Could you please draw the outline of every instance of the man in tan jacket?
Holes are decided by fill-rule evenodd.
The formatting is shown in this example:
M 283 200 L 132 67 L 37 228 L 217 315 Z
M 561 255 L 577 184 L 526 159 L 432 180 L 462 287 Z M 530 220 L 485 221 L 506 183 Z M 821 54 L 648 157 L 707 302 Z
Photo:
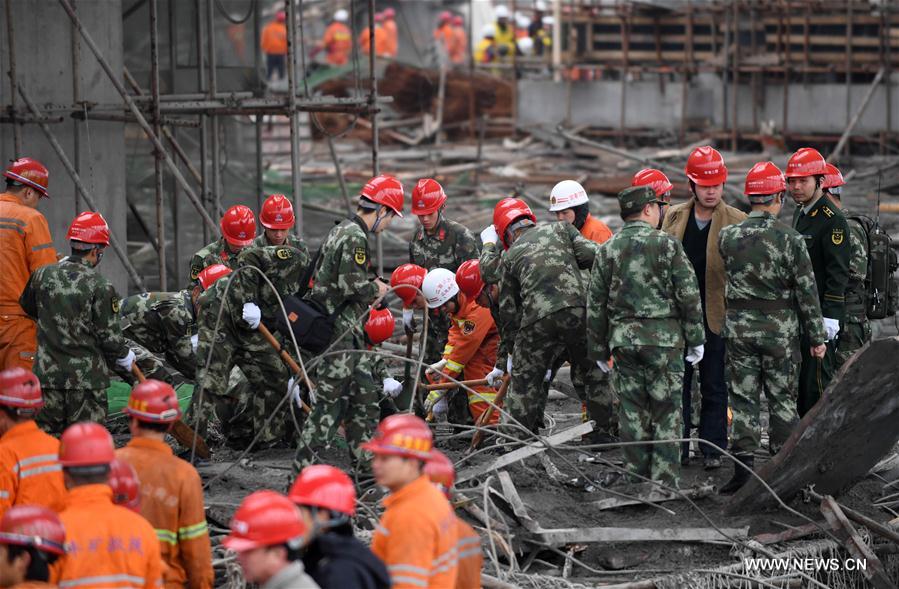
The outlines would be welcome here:
M 698 360 L 690 358 L 685 367 L 683 393 L 684 437 L 689 437 L 691 420 L 691 390 L 694 368 L 698 364 L 701 395 L 701 409 L 699 431 L 700 438 L 722 448 L 727 447 L 727 411 L 728 403 L 725 373 L 725 342 L 720 336 L 725 310 L 725 278 L 723 261 L 718 250 L 718 234 L 723 227 L 741 222 L 747 215 L 722 201 L 727 172 L 721 154 L 710 146 L 695 148 L 688 159 L 686 170 L 693 196 L 688 202 L 674 206 L 666 215 L 662 230 L 681 240 L 688 257 L 694 268 L 700 288 L 705 327 L 705 340 L 704 349 Z M 721 466 L 720 452 L 711 446 L 700 444 L 706 470 Z M 689 461 L 689 444 L 683 444 L 681 462 L 686 465 Z

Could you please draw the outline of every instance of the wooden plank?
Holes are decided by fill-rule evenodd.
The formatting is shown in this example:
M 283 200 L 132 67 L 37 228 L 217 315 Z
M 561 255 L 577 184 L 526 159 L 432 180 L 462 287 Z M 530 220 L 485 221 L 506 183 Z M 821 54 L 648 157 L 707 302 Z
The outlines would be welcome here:
M 886 574 L 883 565 L 874 553 L 864 542 L 858 533 L 848 520 L 840 507 L 831 496 L 824 496 L 820 507 L 822 513 L 834 529 L 834 533 L 842 542 L 853 557 L 865 562 L 866 566 L 862 569 L 862 573 L 872 584 L 875 589 L 896 589 L 895 585 Z
M 498 475 L 503 491 L 503 495 L 511 507 L 516 517 L 527 530 L 535 533 L 540 531 L 539 523 L 530 516 L 524 503 L 518 493 L 511 478 L 510 474 L 506 471 L 500 471 Z
M 551 545 L 563 545 L 573 543 L 619 542 L 729 542 L 732 537 L 745 538 L 748 534 L 749 526 L 735 528 L 723 528 L 719 530 L 714 528 L 663 528 L 659 529 L 643 528 L 600 527 L 590 528 L 573 528 L 541 530 L 539 535 L 542 540 Z
M 714 493 L 714 485 L 700 485 L 700 486 L 681 490 L 680 494 L 676 494 L 661 490 L 654 486 L 651 489 L 636 493 L 632 498 L 626 498 L 612 497 L 592 502 L 595 507 L 600 510 L 613 509 L 626 506 L 644 504 L 648 502 L 657 503 L 678 500 L 682 500 L 686 498 L 699 498 L 708 496 Z
M 763 545 L 775 544 L 802 538 L 815 533 L 822 533 L 821 527 L 827 530 L 831 528 L 827 522 L 820 525 L 809 523 L 795 528 L 789 529 L 776 533 L 763 533 L 752 537 L 751 539 L 758 542 Z

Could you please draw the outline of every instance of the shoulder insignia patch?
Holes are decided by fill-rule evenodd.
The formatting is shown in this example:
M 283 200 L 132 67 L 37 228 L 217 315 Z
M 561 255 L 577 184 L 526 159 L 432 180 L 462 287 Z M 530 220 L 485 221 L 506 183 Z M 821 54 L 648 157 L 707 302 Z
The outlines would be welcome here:
M 356 247 L 354 250 L 354 260 L 357 264 L 362 265 L 366 263 L 367 257 L 367 253 L 366 248 L 362 247 Z
M 831 240 L 834 245 L 841 245 L 844 241 L 844 229 L 833 229 L 832 231 Z
M 292 252 L 287 248 L 278 248 L 275 253 L 277 257 L 282 260 L 289 260 L 292 256 Z
M 834 216 L 834 212 L 827 206 L 826 205 L 822 206 L 821 211 L 829 218 Z
M 118 314 L 121 304 L 120 300 L 117 298 L 113 298 L 111 306 L 112 308 L 113 313 Z
M 476 323 L 470 320 L 465 320 L 461 326 L 461 330 L 463 335 L 469 335 L 471 334 L 476 330 Z
M 190 273 L 191 280 L 196 280 L 198 277 L 200 272 L 202 272 L 203 268 L 199 266 L 192 266 L 191 271 L 191 275 Z

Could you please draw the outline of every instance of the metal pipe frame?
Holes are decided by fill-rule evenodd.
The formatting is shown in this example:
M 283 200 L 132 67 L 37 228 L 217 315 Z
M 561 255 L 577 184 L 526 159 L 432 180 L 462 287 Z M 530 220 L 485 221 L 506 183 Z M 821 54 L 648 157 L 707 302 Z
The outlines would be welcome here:
M 295 215 L 295 232 L 299 235 L 303 234 L 304 217 L 302 209 L 302 184 L 299 133 L 299 121 L 297 107 L 297 64 L 296 53 L 298 48 L 297 17 L 293 0 L 285 0 L 285 6 L 287 18 L 288 40 L 287 66 L 289 95 L 288 100 L 288 112 L 290 129 L 291 161 L 293 204 Z
M 16 120 L 17 100 L 17 81 L 16 62 L 15 39 L 15 27 L 12 20 L 13 16 L 13 11 L 11 6 L 12 0 L 6 0 L 5 5 L 9 55 L 9 69 L 11 100 L 11 106 L 9 110 L 9 115 L 12 119 L 13 125 L 14 146 L 15 156 L 20 157 L 22 153 L 22 144 L 21 127 Z
M 164 150 L 158 141 L 154 151 L 154 157 L 156 232 L 160 290 L 167 291 L 166 247 L 165 226 L 164 179 L 163 164 Z M 149 0 L 150 18 L 151 62 L 151 92 L 153 99 L 153 111 L 154 131 L 157 137 L 162 136 L 161 118 L 159 108 L 160 85 L 159 74 L 158 6 L 158 0 Z
M 220 122 L 213 112 L 207 113 L 209 119 L 208 130 L 210 134 L 211 168 L 211 189 L 214 211 L 218 212 L 222 211 L 221 196 L 222 192 L 221 173 L 221 167 Z M 208 70 L 207 68 L 209 98 L 213 98 L 217 90 L 217 60 L 215 39 L 214 6 L 213 0 L 206 0 L 206 9 L 207 25 L 206 29 Z

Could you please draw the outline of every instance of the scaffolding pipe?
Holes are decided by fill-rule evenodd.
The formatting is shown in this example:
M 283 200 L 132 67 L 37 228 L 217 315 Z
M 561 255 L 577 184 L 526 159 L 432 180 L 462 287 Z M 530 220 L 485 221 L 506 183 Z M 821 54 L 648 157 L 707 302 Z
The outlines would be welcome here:
M 73 103 L 77 105 L 82 100 L 81 91 L 81 64 L 79 36 L 72 25 L 70 29 L 71 39 L 72 61 L 72 81 Z M 82 170 L 81 141 L 81 125 L 76 119 L 73 123 L 73 144 L 74 164 L 76 171 L 80 174 Z M 81 209 L 80 198 L 81 200 L 81 192 L 76 187 L 75 196 L 75 213 L 77 214 Z M 73 1 L 73 8 L 76 7 L 74 0 Z M 13 96 L 15 96 L 15 90 L 13 90 Z
M 12 0 L 6 0 L 5 7 L 6 16 L 9 54 L 9 69 L 8 73 L 10 78 L 11 104 L 10 115 L 13 119 L 14 143 L 14 154 L 16 158 L 21 157 L 22 153 L 22 146 L 21 127 L 15 118 L 16 114 L 17 90 L 16 57 L 15 46 L 15 38 L 14 34 L 15 28 L 12 21 L 13 15 L 11 4 Z
M 174 264 L 173 273 L 176 277 L 181 276 L 180 269 L 180 222 L 178 188 L 177 182 L 171 179 L 171 199 L 173 250 L 173 260 Z M 169 1 L 168 6 L 169 28 L 169 89 L 172 93 L 176 87 L 176 76 L 177 64 L 175 35 L 176 27 L 176 10 L 174 2 Z M 177 143 L 177 128 L 172 130 L 164 129 L 167 138 L 172 144 Z
M 299 120 L 297 106 L 297 88 L 296 53 L 298 49 L 297 24 L 294 1 L 290 0 L 285 0 L 288 30 L 288 44 L 287 65 L 289 93 L 288 108 L 290 131 L 292 186 L 295 217 L 295 231 L 297 235 L 303 236 L 302 186 L 301 165 L 300 159 Z
M 257 210 L 261 210 L 264 187 L 262 148 L 262 135 L 263 115 L 255 115 L 255 122 L 254 136 L 255 146 L 256 190 Z M 263 68 L 262 59 L 260 48 L 261 42 L 261 2 L 254 2 L 254 63 L 256 71 L 257 88 L 262 89 L 262 85 L 260 77 Z
M 195 0 L 195 20 L 197 51 L 197 89 L 202 93 L 206 92 L 205 59 L 205 38 L 202 14 L 202 0 Z M 208 180 L 207 117 L 205 112 L 200 112 L 198 118 L 200 123 L 199 144 L 199 152 L 201 165 L 200 170 L 200 180 L 202 199 L 202 207 L 208 207 L 209 199 Z M 217 235 L 217 231 L 203 225 L 203 242 L 208 243 L 212 235 Z
M 160 143 L 154 150 L 156 232 L 160 291 L 168 291 L 166 261 L 166 253 L 163 161 L 162 144 Z M 154 131 L 158 137 L 162 135 L 161 118 L 159 110 L 159 98 L 160 94 L 159 81 L 158 0 L 149 0 L 150 18 L 151 66 L 151 92 L 153 99 L 153 109 Z
M 369 49 L 370 87 L 368 102 L 370 108 L 374 109 L 377 99 L 377 92 L 375 38 L 374 18 L 375 12 L 375 0 L 368 0 Z M 379 130 L 377 112 L 373 111 L 371 118 L 372 150 L 372 176 L 380 175 L 378 146 Z M 376 241 L 377 270 L 378 276 L 382 276 L 384 272 L 383 261 L 383 246 L 381 234 L 377 233 L 375 237 Z
M 211 139 L 210 145 L 211 157 L 211 189 L 215 211 L 222 211 L 221 196 L 222 191 L 221 178 L 221 169 L 220 122 L 216 114 L 210 113 L 208 126 Z M 214 21 L 214 9 L 213 0 L 206 0 L 207 12 L 207 25 L 206 29 L 208 48 L 208 67 L 207 71 L 208 79 L 208 85 L 207 89 L 210 99 L 215 96 L 217 89 L 217 73 L 216 36 Z

